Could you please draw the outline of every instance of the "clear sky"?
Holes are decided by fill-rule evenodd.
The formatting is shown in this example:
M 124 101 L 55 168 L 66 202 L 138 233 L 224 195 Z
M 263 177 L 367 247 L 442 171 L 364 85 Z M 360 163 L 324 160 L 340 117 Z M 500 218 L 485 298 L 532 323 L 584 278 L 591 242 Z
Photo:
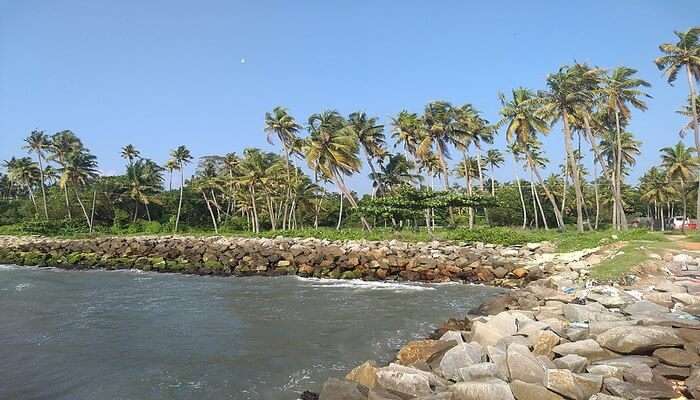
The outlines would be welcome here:
M 675 112 L 687 97 L 687 83 L 682 78 L 671 88 L 653 64 L 660 43 L 674 40 L 672 32 L 700 24 L 700 0 L 479 1 L 211 1 L 0 0 L 0 160 L 21 154 L 22 139 L 36 127 L 50 133 L 71 128 L 99 158 L 101 170 L 109 174 L 122 172 L 124 162 L 119 157 L 119 147 L 132 142 L 145 156 L 164 163 L 170 149 L 185 143 L 196 157 L 235 151 L 251 146 L 275 149 L 266 143 L 263 128 L 264 113 L 281 104 L 300 120 L 325 109 L 336 109 L 346 115 L 359 109 L 379 117 L 388 125 L 390 117 L 403 109 L 419 112 L 428 101 L 442 99 L 458 104 L 473 103 L 491 122 L 499 116 L 497 94 L 518 86 L 543 89 L 545 76 L 567 62 L 580 61 L 603 67 L 625 65 L 638 69 L 640 76 L 652 83 L 648 112 L 635 112 L 630 130 L 643 142 L 643 152 L 632 178 L 657 161 L 659 148 L 676 142 L 683 120 Z M 545 141 L 545 151 L 555 167 L 563 161 L 563 148 L 560 130 L 556 128 Z M 368 178 L 351 178 L 350 186 L 361 193 L 369 190 Z M 497 173 L 497 179 L 512 179 L 512 167 L 509 163 Z M 502 149 L 505 142 L 501 134 L 494 145 Z

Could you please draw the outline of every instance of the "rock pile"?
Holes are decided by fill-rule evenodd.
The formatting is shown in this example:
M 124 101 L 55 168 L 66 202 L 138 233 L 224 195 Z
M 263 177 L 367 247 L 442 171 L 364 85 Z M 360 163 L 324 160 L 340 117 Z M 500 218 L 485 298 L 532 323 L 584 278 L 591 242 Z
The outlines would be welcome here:
M 370 360 L 352 370 L 344 380 L 330 379 L 323 387 L 319 400 L 516 400 L 655 399 L 700 398 L 700 281 L 676 269 L 676 276 L 656 277 L 652 282 L 638 283 L 635 287 L 569 285 L 569 279 L 555 276 L 532 282 L 527 286 L 485 303 L 475 311 L 481 314 L 464 321 L 452 320 L 446 325 L 463 330 L 441 330 L 438 338 L 410 342 L 401 349 L 393 363 L 381 367 Z
M 109 269 L 134 268 L 151 271 L 227 275 L 296 275 L 308 277 L 376 280 L 445 281 L 480 282 L 509 287 L 521 286 L 523 282 L 541 278 L 553 273 L 562 274 L 561 268 L 566 268 L 568 279 L 577 279 L 579 273 L 565 265 L 580 265 L 587 252 L 564 256 L 552 253 L 552 246 L 547 243 L 533 243 L 522 246 L 507 247 L 477 243 L 469 244 L 454 244 L 442 242 L 418 243 L 407 243 L 395 241 L 337 241 L 285 238 L 266 239 L 254 238 L 158 236 L 124 237 L 109 237 L 69 240 L 49 238 L 0 236 L 0 263 L 68 268 L 104 268 Z

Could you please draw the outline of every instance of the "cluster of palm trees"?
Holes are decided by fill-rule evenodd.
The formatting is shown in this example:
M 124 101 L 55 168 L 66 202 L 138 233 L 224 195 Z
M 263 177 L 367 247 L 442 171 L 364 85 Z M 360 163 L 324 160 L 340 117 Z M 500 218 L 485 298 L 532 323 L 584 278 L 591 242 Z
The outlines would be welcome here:
M 248 148 L 240 156 L 234 153 L 201 157 L 195 176 L 186 181 L 184 167 L 194 160 L 186 146 L 177 147 L 163 166 L 143 157 L 132 144 L 121 149 L 127 166 L 120 194 L 133 201 L 133 222 L 143 213 L 150 221 L 152 204 L 161 205 L 165 170 L 169 175 L 168 191 L 172 191 L 174 171 L 179 171 L 179 193 L 173 229 L 178 232 L 186 189 L 199 195 L 215 230 L 235 216 L 243 217 L 252 231 L 259 232 L 263 221 L 272 229 L 293 229 L 303 225 L 298 210 L 313 216 L 313 226 L 318 228 L 320 211 L 329 194 L 323 187 L 335 185 L 340 203 L 337 226 L 341 226 L 344 202 L 357 211 L 359 200 L 348 185 L 347 178 L 361 171 L 363 160 L 367 165 L 372 186 L 371 198 L 389 195 L 404 185 L 434 188 L 436 177 L 445 191 L 460 190 L 469 195 L 477 193 L 498 197 L 499 186 L 494 178 L 495 170 L 504 163 L 504 154 L 491 146 L 499 129 L 505 131 L 507 149 L 516 164 L 515 183 L 518 192 L 524 227 L 532 220 L 548 229 L 552 215 L 558 229 L 565 230 L 567 193 L 570 185 L 577 230 L 597 229 L 601 218 L 601 206 L 608 205 L 612 227 L 627 230 L 629 209 L 625 180 L 639 153 L 639 143 L 628 129 L 634 110 L 646 111 L 649 83 L 637 77 L 637 71 L 626 66 L 608 70 L 575 62 L 548 76 L 542 90 L 515 88 L 509 95 L 499 94 L 501 107 L 498 120 L 492 124 L 472 105 L 435 101 L 428 103 L 420 114 L 403 110 L 392 118 L 389 133 L 376 117 L 358 111 L 345 116 L 332 109 L 311 115 L 303 124 L 281 106 L 265 114 L 264 123 L 268 141 L 281 146 L 281 155 Z M 90 230 L 93 225 L 99 183 L 96 160 L 71 131 L 62 131 L 50 136 L 36 130 L 26 139 L 28 151 L 37 158 L 12 158 L 4 163 L 8 174 L 0 177 L 0 191 L 5 196 L 21 190 L 31 200 L 36 214 L 49 219 L 45 188 L 53 181 L 61 188 L 70 220 L 72 197 L 78 202 Z M 695 86 L 700 79 L 700 26 L 677 34 L 677 43 L 660 45 L 661 56 L 654 61 L 672 84 L 681 72 L 687 75 L 689 91 L 688 104 L 678 111 L 690 120 L 680 133 L 694 132 L 695 147 L 679 145 L 663 149 L 662 166 L 652 168 L 640 182 L 641 196 L 656 219 L 670 214 L 674 198 L 682 201 L 685 212 L 687 193 L 697 194 L 696 216 L 700 214 L 700 180 L 698 174 L 700 149 L 699 98 Z M 559 126 L 563 137 L 565 159 L 560 177 L 543 178 L 541 171 L 548 162 L 542 150 L 542 138 Z M 449 210 L 449 222 L 454 224 L 454 214 L 466 213 L 468 227 L 474 226 L 475 214 L 481 210 L 488 221 L 488 210 L 465 209 Z M 519 170 L 528 172 L 532 210 L 528 209 Z M 79 191 L 92 184 L 93 206 L 89 214 Z M 592 150 L 592 180 L 584 165 L 582 142 Z M 361 225 L 368 230 L 376 223 L 357 212 Z M 464 180 L 463 188 L 449 180 L 452 175 Z M 387 132 L 397 152 L 391 152 Z M 450 163 L 456 153 L 461 160 Z

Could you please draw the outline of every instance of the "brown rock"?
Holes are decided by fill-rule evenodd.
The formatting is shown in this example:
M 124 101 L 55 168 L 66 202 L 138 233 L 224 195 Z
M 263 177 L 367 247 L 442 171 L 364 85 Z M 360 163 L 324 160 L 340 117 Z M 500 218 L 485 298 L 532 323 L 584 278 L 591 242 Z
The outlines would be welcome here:
M 397 356 L 398 363 L 404 365 L 409 365 L 421 361 L 427 361 L 434 355 L 445 351 L 455 346 L 455 342 L 446 342 L 438 340 L 428 340 L 424 340 L 412 341 L 403 347 L 402 347 Z
M 564 400 L 564 398 L 540 385 L 532 384 L 516 380 L 510 383 L 510 387 L 513 394 L 517 400 Z
M 540 355 L 545 356 L 549 358 L 553 358 L 553 353 L 552 349 L 559 344 L 561 338 L 553 332 L 548 330 L 544 330 L 536 333 L 534 341 L 533 352 L 536 355 Z
M 661 348 L 654 351 L 653 355 L 664 363 L 670 365 L 680 367 L 687 367 L 700 362 L 700 356 L 681 349 L 673 348 Z
M 377 376 L 376 375 L 378 369 L 375 362 L 372 360 L 370 360 L 353 369 L 344 379 L 355 382 L 365 386 L 369 388 L 374 388 L 376 385 Z

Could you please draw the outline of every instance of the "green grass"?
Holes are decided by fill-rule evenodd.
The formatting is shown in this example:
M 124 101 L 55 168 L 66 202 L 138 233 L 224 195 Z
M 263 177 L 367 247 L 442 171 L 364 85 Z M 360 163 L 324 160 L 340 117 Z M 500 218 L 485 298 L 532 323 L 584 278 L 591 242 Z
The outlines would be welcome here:
M 615 281 L 630 273 L 632 268 L 645 262 L 651 259 L 650 253 L 658 253 L 662 250 L 674 247 L 673 242 L 665 241 L 656 241 L 634 240 L 627 243 L 618 250 L 618 255 L 608 259 L 603 260 L 600 264 L 596 265 L 591 271 L 591 278 L 601 281 Z

